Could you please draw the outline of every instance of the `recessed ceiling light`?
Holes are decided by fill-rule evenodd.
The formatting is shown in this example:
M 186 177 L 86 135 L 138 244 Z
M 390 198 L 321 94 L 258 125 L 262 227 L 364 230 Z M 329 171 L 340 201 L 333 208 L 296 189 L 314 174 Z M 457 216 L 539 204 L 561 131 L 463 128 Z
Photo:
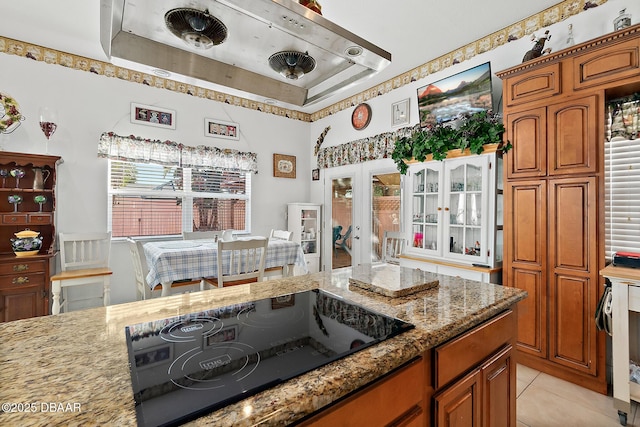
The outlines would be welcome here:
M 152 71 L 156 76 L 163 77 L 170 77 L 171 75 L 171 73 L 165 70 L 159 69 L 153 69 Z
M 350 56 L 351 57 L 356 57 L 361 55 L 363 51 L 363 48 L 359 46 L 354 45 L 349 47 L 345 50 L 346 55 Z
M 276 105 L 277 103 L 276 99 L 268 98 L 264 100 L 264 103 L 268 105 Z

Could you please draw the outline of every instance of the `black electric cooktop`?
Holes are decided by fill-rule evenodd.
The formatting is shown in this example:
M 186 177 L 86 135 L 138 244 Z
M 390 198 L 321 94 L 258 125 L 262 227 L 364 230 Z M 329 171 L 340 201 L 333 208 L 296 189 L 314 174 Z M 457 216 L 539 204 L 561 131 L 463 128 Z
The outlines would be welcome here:
M 138 424 L 142 426 L 178 425 L 250 396 L 292 378 L 392 337 L 413 328 L 411 324 L 370 310 L 324 291 L 317 289 L 248 302 L 125 327 Z

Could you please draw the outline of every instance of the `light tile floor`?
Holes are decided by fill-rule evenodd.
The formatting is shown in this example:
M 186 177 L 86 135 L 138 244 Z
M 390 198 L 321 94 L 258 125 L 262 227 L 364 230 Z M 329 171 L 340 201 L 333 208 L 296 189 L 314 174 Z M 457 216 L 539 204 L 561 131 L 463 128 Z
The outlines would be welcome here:
M 612 397 L 597 393 L 522 365 L 517 365 L 517 427 L 616 427 L 620 426 L 617 410 L 613 406 Z M 633 426 L 640 427 L 640 415 L 637 410 L 637 404 L 632 404 L 631 412 L 627 418 L 627 426 Z

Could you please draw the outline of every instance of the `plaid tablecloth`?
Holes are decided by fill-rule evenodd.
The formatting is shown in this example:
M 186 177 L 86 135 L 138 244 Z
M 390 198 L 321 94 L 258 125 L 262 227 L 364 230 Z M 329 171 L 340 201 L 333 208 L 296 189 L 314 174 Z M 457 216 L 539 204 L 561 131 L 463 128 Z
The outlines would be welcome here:
M 197 240 L 189 240 L 154 242 L 145 243 L 143 247 L 149 270 L 146 280 L 151 289 L 159 283 L 170 283 L 177 280 L 198 279 L 205 277 L 217 277 L 217 243 L 208 239 L 201 239 Z M 295 265 L 302 268 L 304 273 L 308 271 L 300 243 L 282 240 L 270 239 L 268 245 L 264 269 L 289 265 Z M 223 259 L 223 268 L 228 268 L 229 259 Z

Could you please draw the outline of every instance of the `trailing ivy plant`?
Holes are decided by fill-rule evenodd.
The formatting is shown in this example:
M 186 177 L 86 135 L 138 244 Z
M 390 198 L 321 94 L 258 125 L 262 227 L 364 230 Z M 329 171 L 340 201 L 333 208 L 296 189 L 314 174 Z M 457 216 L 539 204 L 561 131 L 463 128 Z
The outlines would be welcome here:
M 417 130 L 409 136 L 402 137 L 396 140 L 392 158 L 401 174 L 406 174 L 408 167 L 407 161 L 414 160 L 421 162 L 425 160 L 427 155 L 431 154 L 434 160 L 444 160 L 449 150 L 456 149 L 464 150 L 468 148 L 472 154 L 479 154 L 483 152 L 485 144 L 502 143 L 502 136 L 505 130 L 500 117 L 484 111 L 469 115 L 461 119 L 461 124 L 456 128 L 447 125 L 437 124 L 431 127 Z M 509 142 L 500 148 L 505 152 L 512 148 Z

